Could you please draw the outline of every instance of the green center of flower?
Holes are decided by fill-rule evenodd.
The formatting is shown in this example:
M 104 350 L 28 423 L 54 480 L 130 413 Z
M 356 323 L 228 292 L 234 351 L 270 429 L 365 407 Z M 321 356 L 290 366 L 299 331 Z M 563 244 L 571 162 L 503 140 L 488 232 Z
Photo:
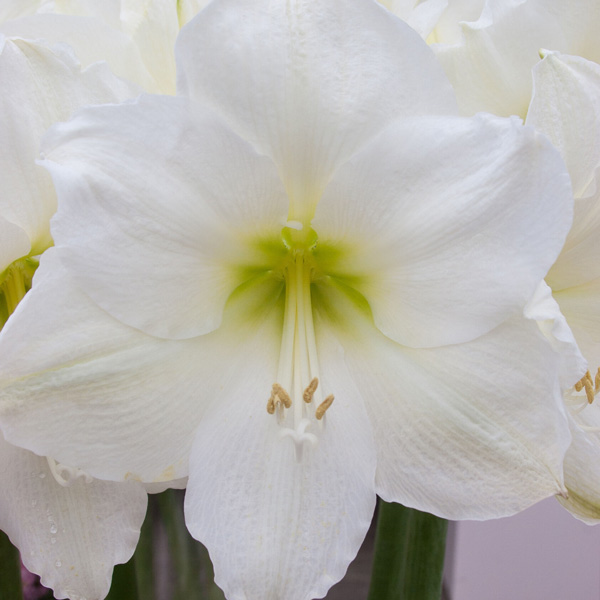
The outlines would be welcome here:
M 322 430 L 325 425 L 325 413 L 335 399 L 331 393 L 324 398 L 319 385 L 319 366 L 314 328 L 311 298 L 311 284 L 318 271 L 313 254 L 317 241 L 317 234 L 309 227 L 303 227 L 300 222 L 290 221 L 282 232 L 282 240 L 288 251 L 281 274 L 285 282 L 285 303 L 282 338 L 277 377 L 267 403 L 267 412 L 275 415 L 281 428 L 280 435 L 292 439 L 295 445 L 297 459 L 301 461 L 304 445 L 316 445 L 317 437 L 313 431 L 317 426 Z
M 36 259 L 25 257 L 14 262 L 0 274 L 0 329 L 1 329 L 31 286 L 33 275 L 38 265 L 38 261 Z

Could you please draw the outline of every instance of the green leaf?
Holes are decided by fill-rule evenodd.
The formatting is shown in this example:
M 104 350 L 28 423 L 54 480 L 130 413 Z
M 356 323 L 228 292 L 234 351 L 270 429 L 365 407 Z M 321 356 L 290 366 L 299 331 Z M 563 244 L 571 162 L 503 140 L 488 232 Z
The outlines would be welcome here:
M 380 501 L 379 508 L 374 559 L 371 583 L 368 600 L 439 600 L 441 596 L 447 521 L 438 517 L 396 504 Z
M 14 547 L 4 532 L 0 531 L 0 600 L 22 600 L 21 560 L 18 550 Z

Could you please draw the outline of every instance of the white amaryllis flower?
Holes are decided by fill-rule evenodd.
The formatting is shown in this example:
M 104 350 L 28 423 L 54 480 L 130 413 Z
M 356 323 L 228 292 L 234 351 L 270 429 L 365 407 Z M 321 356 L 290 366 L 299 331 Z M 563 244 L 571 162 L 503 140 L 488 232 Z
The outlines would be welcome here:
M 321 597 L 344 574 L 370 523 L 376 495 L 448 517 L 480 519 L 509 514 L 562 490 L 562 459 L 570 440 L 557 378 L 558 357 L 533 322 L 522 317 L 523 307 L 557 255 L 571 222 L 571 190 L 564 164 L 549 142 L 518 121 L 486 116 L 459 118 L 449 86 L 429 49 L 416 33 L 376 4 L 357 0 L 283 3 L 225 0 L 214 2 L 183 30 L 178 41 L 179 97 L 146 96 L 132 103 L 86 109 L 50 131 L 43 147 L 61 201 L 51 228 L 57 247 L 45 253 L 33 287 L 0 335 L 0 424 L 8 440 L 103 479 L 157 482 L 189 475 L 185 517 L 191 532 L 209 547 L 218 582 L 230 600 Z
M 600 410 L 593 401 L 600 388 L 600 240 L 600 198 L 597 187 L 597 175 L 600 164 L 600 66 L 600 43 L 596 32 L 600 21 L 600 3 L 590 0 L 566 3 L 553 0 L 488 0 L 477 8 L 476 2 L 466 4 L 463 0 L 450 0 L 428 40 L 438 42 L 433 47 L 457 93 L 462 111 L 467 114 L 487 109 L 500 115 L 519 114 L 526 117 L 526 123 L 546 134 L 560 151 L 569 169 L 575 201 L 574 221 L 563 251 L 532 299 L 526 314 L 536 319 L 562 355 L 561 384 L 566 389 L 574 442 L 565 459 L 565 478 L 570 498 L 560 500 L 576 517 L 595 523 L 600 517 L 600 472 L 598 468 Z M 573 385 L 585 371 L 585 357 L 591 369 L 574 390 Z M 562 54 L 554 50 L 563 50 L 580 56 Z
M 552 297 L 547 292 L 545 320 L 552 326 L 551 337 L 560 341 L 566 358 L 563 370 L 572 373 L 574 362 L 579 362 L 577 344 L 591 368 L 575 389 L 567 393 L 567 402 L 570 409 L 573 443 L 565 459 L 565 481 L 570 496 L 560 501 L 578 518 L 593 523 L 600 519 L 600 408 L 594 399 L 600 390 L 600 190 L 598 179 L 600 162 L 600 65 L 579 57 L 549 52 L 534 69 L 534 92 L 526 122 L 546 134 L 561 152 L 570 172 L 575 200 L 574 220 L 563 250 L 545 278 L 555 301 L 553 310 L 548 305 Z M 577 343 L 569 338 L 565 317 Z M 574 385 L 572 378 L 563 382 L 565 389 Z
M 174 45 L 180 28 L 207 4 L 209 0 L 103 0 L 99 2 L 84 0 L 5 0 L 0 8 L 0 34 L 67 43 L 72 46 L 78 58 L 85 67 L 99 61 L 106 61 L 113 72 L 121 78 L 134 82 L 149 92 L 171 94 L 175 92 L 175 68 Z

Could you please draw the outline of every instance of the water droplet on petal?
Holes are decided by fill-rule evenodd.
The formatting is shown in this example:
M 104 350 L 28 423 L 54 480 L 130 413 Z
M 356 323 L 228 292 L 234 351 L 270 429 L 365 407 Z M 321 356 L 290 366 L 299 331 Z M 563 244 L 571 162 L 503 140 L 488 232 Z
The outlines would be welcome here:
M 42 472 L 43 473 L 39 473 L 38 476 L 40 479 L 44 479 L 46 476 L 46 474 Z
M 55 524 L 52 524 L 50 531 L 52 534 L 56 534 L 57 532 L 57 528 Z
M 54 544 L 57 542 L 57 538 L 53 537 L 51 539 L 51 543 Z
M 61 567 L 62 566 L 62 562 L 59 560 L 58 559 L 55 563 L 56 568 L 57 567 Z

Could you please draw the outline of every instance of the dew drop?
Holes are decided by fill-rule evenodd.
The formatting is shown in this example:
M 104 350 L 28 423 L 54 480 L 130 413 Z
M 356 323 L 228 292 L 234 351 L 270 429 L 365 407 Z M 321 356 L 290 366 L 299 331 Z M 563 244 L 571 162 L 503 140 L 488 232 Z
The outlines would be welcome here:
M 57 542 L 57 538 L 53 537 L 51 539 L 51 543 L 54 544 Z
M 30 556 L 34 556 L 35 554 L 35 553 L 32 549 L 30 552 Z
M 55 524 L 52 524 L 51 528 L 50 526 L 50 531 L 52 534 L 56 534 L 57 532 L 57 528 Z
M 44 479 L 46 476 L 46 474 L 42 472 L 43 473 L 39 473 L 38 476 L 40 479 Z
M 61 567 L 62 566 L 62 562 L 59 560 L 58 559 L 55 563 L 56 568 L 57 567 Z

